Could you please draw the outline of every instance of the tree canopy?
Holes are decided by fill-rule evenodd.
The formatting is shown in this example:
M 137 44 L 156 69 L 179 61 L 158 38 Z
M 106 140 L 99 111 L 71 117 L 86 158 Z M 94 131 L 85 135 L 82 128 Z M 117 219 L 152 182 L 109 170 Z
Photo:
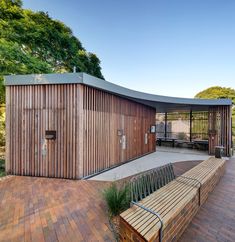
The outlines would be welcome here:
M 4 102 L 4 88 L 2 82 L 3 80 L 2 75 L 15 74 L 50 73 L 57 72 L 55 73 L 72 72 L 74 65 L 78 71 L 85 72 L 100 78 L 104 78 L 101 72 L 100 62 L 99 58 L 94 54 L 86 51 L 79 40 L 79 39 L 74 36 L 70 28 L 60 21 L 54 20 L 46 12 L 34 12 L 30 10 L 22 8 L 22 0 L 0 0 L 0 103 Z
M 211 87 L 202 91 L 197 94 L 196 94 L 195 98 L 199 98 L 214 99 L 228 98 L 232 100 L 234 105 L 235 103 L 235 89 L 223 87 L 217 86 L 213 86 L 215 87 Z

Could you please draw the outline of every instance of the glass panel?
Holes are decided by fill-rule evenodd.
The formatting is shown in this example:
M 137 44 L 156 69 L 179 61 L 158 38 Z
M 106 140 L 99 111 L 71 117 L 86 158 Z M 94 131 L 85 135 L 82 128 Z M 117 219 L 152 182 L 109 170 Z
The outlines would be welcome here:
M 182 112 L 175 112 L 173 113 L 168 113 L 167 116 L 167 137 L 172 138 L 174 138 L 180 140 L 189 140 L 190 138 L 190 113 Z
M 156 116 L 156 137 L 165 137 L 165 113 L 157 113 Z
M 169 138 L 174 138 L 179 140 L 188 141 L 190 140 L 190 112 L 170 112 L 172 113 L 167 113 L 167 130 L 166 137 Z M 208 140 L 208 112 L 204 111 L 198 112 L 194 111 L 193 113 L 192 111 L 192 140 Z M 165 137 L 165 113 L 157 113 L 156 116 L 156 136 L 159 137 Z
M 192 116 L 192 140 L 208 140 L 208 112 L 193 112 Z

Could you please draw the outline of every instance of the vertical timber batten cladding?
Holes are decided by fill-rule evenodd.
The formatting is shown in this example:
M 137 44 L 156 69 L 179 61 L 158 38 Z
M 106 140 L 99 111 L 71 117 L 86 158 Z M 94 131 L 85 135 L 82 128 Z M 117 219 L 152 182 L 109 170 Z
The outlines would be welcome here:
M 83 130 L 83 147 L 83 177 L 119 164 L 124 162 L 151 152 L 155 152 L 155 135 L 149 133 L 150 126 L 155 123 L 155 109 L 102 91 L 84 85 L 83 106 L 84 125 Z
M 7 149 L 7 169 L 12 174 L 21 175 L 40 176 L 75 179 L 90 175 L 132 159 L 143 155 L 155 151 L 155 135 L 149 133 L 150 126 L 155 123 L 155 109 L 97 89 L 79 84 L 62 84 L 58 85 L 43 85 L 7 86 Z M 56 131 L 56 139 L 45 139 L 45 134 L 46 130 Z M 122 135 L 117 135 L 119 130 Z
M 211 138 L 209 138 L 210 151 L 212 155 L 216 144 L 225 146 L 226 154 L 230 155 L 231 139 L 231 100 L 226 99 L 220 100 L 202 100 L 168 97 L 155 95 L 134 91 L 91 76 L 84 73 L 67 73 L 61 74 L 19 75 L 5 76 L 6 94 L 6 169 L 10 174 L 37 176 L 77 179 L 88 176 L 151 152 L 155 152 L 155 134 L 150 132 L 150 127 L 155 124 L 155 112 L 166 112 L 184 110 L 207 111 L 212 110 L 209 115 L 209 120 L 211 127 Z
M 218 106 L 216 107 L 211 107 L 208 114 L 209 116 L 209 154 L 214 155 L 215 151 L 215 146 L 223 146 L 224 148 L 224 152 L 226 156 L 229 156 L 231 151 L 232 145 L 232 138 L 231 134 L 232 130 L 231 119 L 231 107 L 229 106 Z
M 11 174 L 37 176 L 72 178 L 75 179 L 78 175 L 79 145 L 79 120 L 80 111 L 77 104 L 79 100 L 81 84 L 71 84 L 67 85 L 46 85 L 6 86 L 7 94 L 6 104 L 7 120 L 7 153 L 6 157 L 8 170 Z M 46 130 L 56 131 L 56 139 L 45 139 L 45 134 Z

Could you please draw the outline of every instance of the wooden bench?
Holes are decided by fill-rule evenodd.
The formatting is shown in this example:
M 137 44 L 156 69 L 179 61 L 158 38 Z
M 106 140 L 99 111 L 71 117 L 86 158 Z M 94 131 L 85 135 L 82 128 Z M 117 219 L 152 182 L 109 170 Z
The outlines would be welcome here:
M 186 140 L 176 140 L 175 144 L 177 147 L 181 147 L 184 146 L 188 148 L 193 148 L 194 147 L 194 143 Z
M 148 209 L 148 211 L 138 206 L 134 205 L 120 215 L 120 241 L 160 241 L 159 232 L 162 231 L 162 241 L 177 241 L 180 237 L 202 204 L 206 201 L 208 194 L 212 191 L 222 175 L 223 175 L 225 168 L 225 161 L 221 159 L 209 158 L 209 159 L 201 163 L 190 170 L 150 195 L 139 202 L 138 204 Z M 157 218 L 152 212 L 159 214 L 163 223 L 162 230 L 160 219 Z
M 209 143 L 208 140 L 194 140 L 194 142 L 193 140 L 194 148 L 198 149 L 202 150 L 200 149 L 204 150 L 208 150 Z
M 158 146 L 161 146 L 162 142 L 165 142 L 170 143 L 168 142 L 172 143 L 172 147 L 175 147 L 175 143 L 176 139 L 175 138 L 171 138 L 159 137 L 158 139 L 157 137 L 157 142 Z

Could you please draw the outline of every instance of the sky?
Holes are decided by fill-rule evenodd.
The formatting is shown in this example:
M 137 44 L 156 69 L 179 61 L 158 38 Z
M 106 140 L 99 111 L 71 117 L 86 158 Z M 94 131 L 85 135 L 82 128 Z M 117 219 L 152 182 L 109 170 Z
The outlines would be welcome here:
M 155 94 L 182 97 L 193 97 L 200 91 L 212 86 L 235 87 L 235 0 L 229 0 L 101 0 L 23 0 L 23 7 L 37 11 L 45 11 L 53 18 L 62 21 L 71 28 L 74 34 L 80 40 L 87 51 L 95 53 L 101 60 L 102 72 L 106 80 L 136 90 Z

